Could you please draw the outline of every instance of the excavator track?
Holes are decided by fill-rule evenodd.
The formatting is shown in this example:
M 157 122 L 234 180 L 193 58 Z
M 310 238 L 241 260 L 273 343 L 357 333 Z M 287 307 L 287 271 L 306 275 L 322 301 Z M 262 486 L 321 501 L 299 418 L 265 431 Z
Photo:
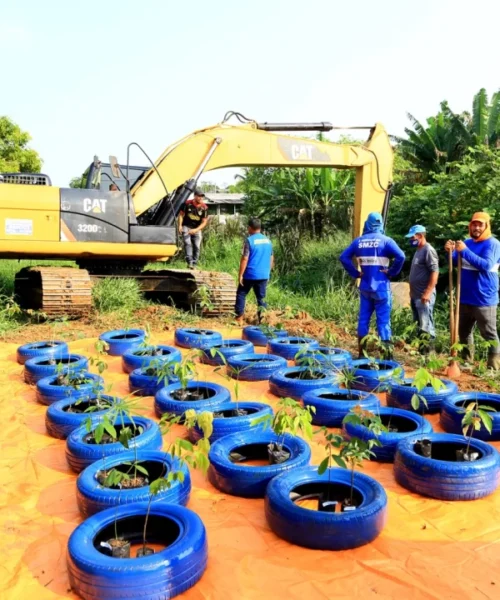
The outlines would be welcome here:
M 88 271 L 80 269 L 67 267 L 58 268 L 54 267 L 25 267 L 15 275 L 14 291 L 17 302 L 21 308 L 39 311 L 50 317 L 66 316 L 73 318 L 77 318 L 88 315 L 91 308 L 91 292 L 92 284 Z
M 76 318 L 88 315 L 91 308 L 91 289 L 94 281 L 107 277 L 136 279 L 147 298 L 164 303 L 168 303 L 180 308 L 200 313 L 204 316 L 216 316 L 233 312 L 236 294 L 236 286 L 232 277 L 226 273 L 185 270 L 150 270 L 123 275 L 103 274 L 89 274 L 87 270 L 77 268 L 37 267 L 26 267 L 17 273 L 15 279 L 15 296 L 21 308 L 39 311 L 50 317 L 66 316 Z

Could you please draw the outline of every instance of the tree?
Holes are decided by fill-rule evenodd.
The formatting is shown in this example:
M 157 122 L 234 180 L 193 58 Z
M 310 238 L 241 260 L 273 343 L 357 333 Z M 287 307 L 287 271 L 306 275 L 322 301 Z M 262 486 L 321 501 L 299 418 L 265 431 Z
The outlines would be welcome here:
M 481 145 L 485 145 L 493 147 L 498 146 L 500 139 L 500 91 L 496 92 L 491 99 L 491 104 L 488 100 L 488 96 L 486 91 L 483 87 L 474 97 L 472 114 L 465 112 L 459 115 L 450 112 L 456 130 L 462 138 L 466 147 L 475 147 Z
M 440 103 L 440 111 L 436 116 L 427 118 L 425 126 L 412 115 L 407 113 L 413 128 L 405 128 L 406 138 L 396 138 L 403 158 L 410 162 L 423 172 L 429 174 L 448 172 L 451 163 L 463 159 L 469 148 L 478 147 L 484 145 L 494 147 L 500 143 L 500 91 L 495 93 L 489 103 L 487 91 L 483 88 L 473 97 L 472 112 L 453 113 L 446 100 Z
M 483 145 L 469 150 L 462 161 L 450 164 L 449 173 L 435 174 L 435 181 L 429 185 L 417 185 L 405 187 L 401 194 L 393 199 L 389 213 L 390 234 L 404 243 L 403 237 L 407 232 L 410 225 L 421 223 L 427 228 L 429 238 L 439 250 L 447 239 L 461 239 L 466 233 L 468 224 L 473 213 L 484 210 L 494 218 L 500 204 L 500 151 Z M 493 219 L 492 226 L 493 234 L 500 235 L 500 219 Z
M 86 176 L 84 173 L 84 175 L 77 177 L 73 177 L 70 182 L 69 185 L 70 188 L 85 188 L 86 186 Z
M 268 229 L 276 232 L 293 227 L 310 232 L 312 236 L 320 237 L 332 229 L 348 229 L 350 225 L 354 184 L 354 172 L 350 170 L 336 170 L 329 168 L 293 168 L 251 167 L 246 169 L 241 177 L 241 190 L 246 196 L 245 213 L 260 217 Z
M 31 137 L 28 133 L 24 131 L 8 117 L 2 116 L 0 119 L 0 172 L 12 172 L 39 173 L 43 162 L 36 151 L 27 147 Z
M 414 127 L 404 129 L 408 139 L 397 138 L 402 157 L 422 171 L 428 173 L 434 173 L 445 172 L 449 163 L 460 159 L 463 154 L 463 141 L 455 122 L 458 116 L 453 116 L 445 100 L 441 105 L 441 110 L 436 116 L 426 119 L 427 127 L 419 121 L 410 113 L 406 114 Z

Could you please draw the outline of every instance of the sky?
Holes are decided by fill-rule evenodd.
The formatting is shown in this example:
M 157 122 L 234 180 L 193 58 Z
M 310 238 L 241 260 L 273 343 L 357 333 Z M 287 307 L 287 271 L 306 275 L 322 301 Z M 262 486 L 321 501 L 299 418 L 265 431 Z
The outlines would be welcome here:
M 209 0 L 125 0 L 117 1 L 73 0 L 0 0 L 0 47 L 2 70 L 0 89 L 0 115 L 7 115 L 32 135 L 31 145 L 44 159 L 43 172 L 51 176 L 53 185 L 67 186 L 71 178 L 81 174 L 96 154 L 105 162 L 111 153 L 125 163 L 127 143 L 138 141 L 154 160 L 168 145 L 196 129 L 220 122 L 226 110 L 236 110 L 257 121 L 329 121 L 338 126 L 371 125 L 380 121 L 391 134 L 403 135 L 408 111 L 421 120 L 437 112 L 440 102 L 446 98 L 454 111 L 470 110 L 473 96 L 483 86 L 490 95 L 500 87 L 497 24 L 500 20 L 499 0 L 417 0 L 358 0 L 349 2 L 336 0 Z M 206 173 L 202 178 L 222 185 L 233 183 L 235 170 Z M 131 163 L 147 164 L 138 151 L 132 155 Z

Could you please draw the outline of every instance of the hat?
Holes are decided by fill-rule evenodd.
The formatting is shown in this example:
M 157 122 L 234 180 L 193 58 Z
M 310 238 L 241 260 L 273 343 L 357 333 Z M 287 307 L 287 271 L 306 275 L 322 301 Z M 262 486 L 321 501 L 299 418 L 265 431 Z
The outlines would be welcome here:
M 420 225 L 415 225 L 410 228 L 409 233 L 404 237 L 408 238 L 412 238 L 415 234 L 419 234 L 426 233 L 426 229 L 424 226 Z
M 485 212 L 476 212 L 472 217 L 470 222 L 473 223 L 471 222 L 477 221 L 486 224 L 490 223 L 491 218 L 489 214 Z
M 205 195 L 205 194 L 201 189 L 197 188 L 194 191 L 194 196 L 199 196 L 204 197 Z

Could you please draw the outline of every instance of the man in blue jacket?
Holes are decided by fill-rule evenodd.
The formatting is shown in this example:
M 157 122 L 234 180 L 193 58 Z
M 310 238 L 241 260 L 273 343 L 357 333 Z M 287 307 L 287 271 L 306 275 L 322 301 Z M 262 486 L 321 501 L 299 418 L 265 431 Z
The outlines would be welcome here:
M 473 329 L 476 323 L 483 338 L 491 343 L 488 352 L 488 367 L 496 370 L 500 369 L 500 348 L 497 330 L 497 308 L 499 297 L 499 281 L 498 276 L 500 257 L 500 242 L 492 236 L 491 229 L 490 216 L 482 211 L 474 214 L 469 225 L 469 237 L 465 242 L 460 240 L 455 242 L 448 239 L 445 245 L 446 251 L 454 250 L 453 258 L 456 263 L 458 252 L 462 257 L 462 280 L 459 311 L 459 342 L 467 345 L 462 354 L 463 359 L 473 360 Z
M 340 255 L 340 261 L 349 275 L 356 279 L 361 277 L 360 290 L 360 309 L 358 321 L 358 342 L 359 358 L 363 357 L 364 345 L 363 338 L 368 335 L 371 317 L 376 312 L 378 334 L 384 345 L 386 359 L 392 356 L 390 315 L 392 304 L 392 298 L 390 286 L 390 278 L 399 275 L 404 263 L 405 254 L 392 239 L 384 235 L 383 222 L 382 216 L 378 213 L 370 213 L 364 226 L 363 235 L 355 239 L 347 249 Z M 352 261 L 353 257 L 357 261 L 360 271 L 354 267 Z
M 261 233 L 261 221 L 257 218 L 252 218 L 249 220 L 248 231 L 249 235 L 245 241 L 243 248 L 239 272 L 239 285 L 237 289 L 235 309 L 236 321 L 242 323 L 244 314 L 246 298 L 247 294 L 253 289 L 258 305 L 258 316 L 260 324 L 262 312 L 267 306 L 265 300 L 267 285 L 274 262 L 273 250 L 271 240 Z

